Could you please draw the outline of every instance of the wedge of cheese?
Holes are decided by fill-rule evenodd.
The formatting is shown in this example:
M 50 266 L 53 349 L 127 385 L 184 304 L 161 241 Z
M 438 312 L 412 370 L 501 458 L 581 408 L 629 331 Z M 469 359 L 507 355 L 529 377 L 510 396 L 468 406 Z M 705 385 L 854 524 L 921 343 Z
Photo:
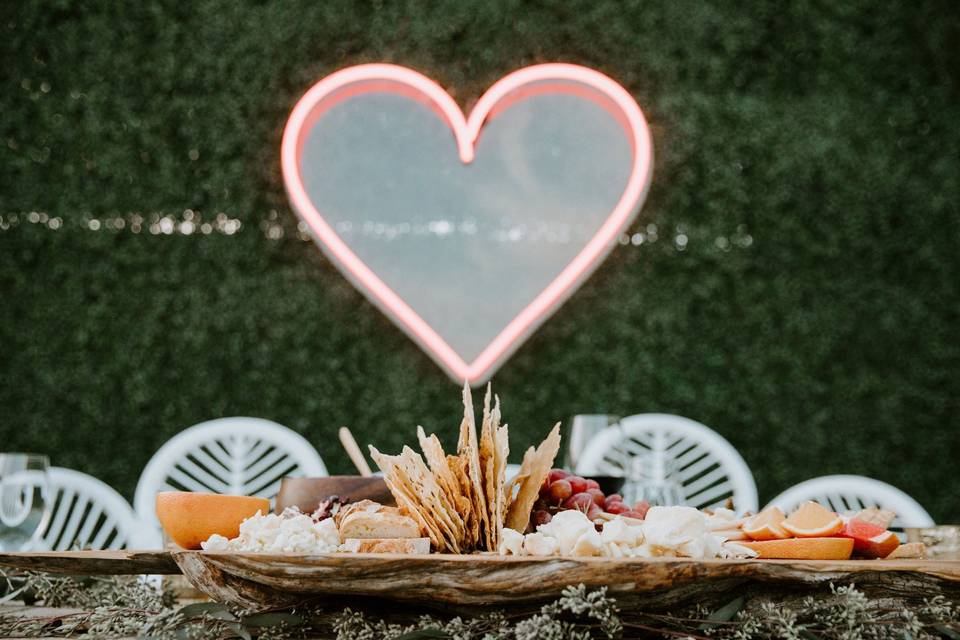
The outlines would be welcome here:
M 354 504 L 349 505 L 337 514 L 336 519 L 341 539 L 392 539 L 421 538 L 420 528 L 416 521 L 403 513 L 397 507 L 385 507 L 368 499 Z
M 355 538 L 347 538 L 340 547 L 340 552 L 367 553 L 389 553 L 426 555 L 430 553 L 430 538 L 360 539 Z

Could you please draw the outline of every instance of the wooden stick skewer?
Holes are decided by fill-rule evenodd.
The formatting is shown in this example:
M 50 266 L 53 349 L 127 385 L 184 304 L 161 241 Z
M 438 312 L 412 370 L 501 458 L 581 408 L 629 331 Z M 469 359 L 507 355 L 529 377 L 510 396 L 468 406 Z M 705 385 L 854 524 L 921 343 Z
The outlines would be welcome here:
M 341 426 L 338 433 L 341 442 L 348 455 L 362 477 L 368 477 L 372 476 L 371 470 L 349 428 Z

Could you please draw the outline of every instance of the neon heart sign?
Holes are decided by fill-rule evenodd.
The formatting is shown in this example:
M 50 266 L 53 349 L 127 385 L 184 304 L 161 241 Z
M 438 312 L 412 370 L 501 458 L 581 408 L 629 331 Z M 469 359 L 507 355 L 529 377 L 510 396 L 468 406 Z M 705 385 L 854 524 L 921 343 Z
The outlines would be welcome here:
M 373 64 L 345 68 L 319 81 L 298 101 L 284 129 L 281 156 L 285 185 L 294 210 L 310 228 L 316 241 L 343 274 L 456 380 L 481 384 L 568 298 L 605 258 L 641 208 L 652 174 L 652 147 L 645 117 L 631 95 L 611 78 L 588 68 L 565 64 L 545 64 L 523 68 L 500 79 L 479 99 L 467 118 L 447 92 L 423 74 L 395 65 Z

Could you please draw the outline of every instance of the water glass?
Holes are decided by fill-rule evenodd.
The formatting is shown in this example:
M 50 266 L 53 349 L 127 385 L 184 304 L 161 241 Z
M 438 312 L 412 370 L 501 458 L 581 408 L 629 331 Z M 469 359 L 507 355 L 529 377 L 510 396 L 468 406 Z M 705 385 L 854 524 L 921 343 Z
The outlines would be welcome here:
M 49 461 L 46 456 L 26 453 L 0 453 L 0 552 L 13 552 L 38 548 L 40 539 L 47 526 L 52 508 L 49 499 L 48 475 Z

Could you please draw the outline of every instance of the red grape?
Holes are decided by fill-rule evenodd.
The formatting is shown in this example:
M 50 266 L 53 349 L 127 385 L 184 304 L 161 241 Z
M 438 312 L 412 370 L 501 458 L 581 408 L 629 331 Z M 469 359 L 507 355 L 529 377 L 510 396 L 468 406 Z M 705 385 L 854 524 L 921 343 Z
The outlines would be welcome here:
M 547 501 L 541 498 L 534 503 L 533 510 L 543 510 L 545 511 L 549 509 L 549 506 Z
M 549 494 L 551 501 L 558 504 L 570 497 L 573 493 L 571 485 L 569 481 L 565 479 L 558 479 L 550 485 Z
M 588 488 L 587 481 L 583 478 L 579 476 L 575 476 L 571 475 L 567 479 L 571 485 L 574 494 L 585 492 Z
M 619 514 L 624 513 L 628 511 L 627 507 L 621 502 L 617 501 L 611 503 L 608 501 L 606 505 L 605 509 L 608 513 L 615 514 Z
M 644 520 L 644 515 L 632 510 L 626 511 L 621 513 L 622 516 L 636 519 L 640 520 Z
M 578 509 L 585 512 L 591 507 L 595 505 L 592 494 L 581 492 L 580 493 L 576 493 L 563 502 L 562 507 L 565 509 Z
M 587 486 L 588 489 L 595 489 L 600 490 L 600 488 L 599 484 L 596 480 L 588 478 L 586 479 L 585 479 Z
M 613 493 L 606 497 L 607 502 L 622 502 L 623 498 L 621 494 L 615 493 Z
M 564 479 L 570 476 L 568 472 L 558 469 L 552 469 L 549 473 L 547 477 L 546 482 L 551 484 L 556 481 L 560 479 Z
M 594 503 L 586 512 L 587 518 L 592 521 L 599 517 L 603 512 L 601 508 Z
M 595 488 L 589 488 L 586 492 L 593 496 L 594 501 L 598 507 L 603 507 L 605 503 L 605 497 L 603 493 L 599 489 Z
M 644 500 L 636 503 L 632 510 L 640 514 L 640 519 L 644 518 L 651 505 L 650 505 L 648 501 Z
M 533 526 L 536 527 L 540 525 L 546 524 L 550 522 L 552 518 L 551 514 L 547 511 L 543 510 L 538 510 L 533 512 Z

